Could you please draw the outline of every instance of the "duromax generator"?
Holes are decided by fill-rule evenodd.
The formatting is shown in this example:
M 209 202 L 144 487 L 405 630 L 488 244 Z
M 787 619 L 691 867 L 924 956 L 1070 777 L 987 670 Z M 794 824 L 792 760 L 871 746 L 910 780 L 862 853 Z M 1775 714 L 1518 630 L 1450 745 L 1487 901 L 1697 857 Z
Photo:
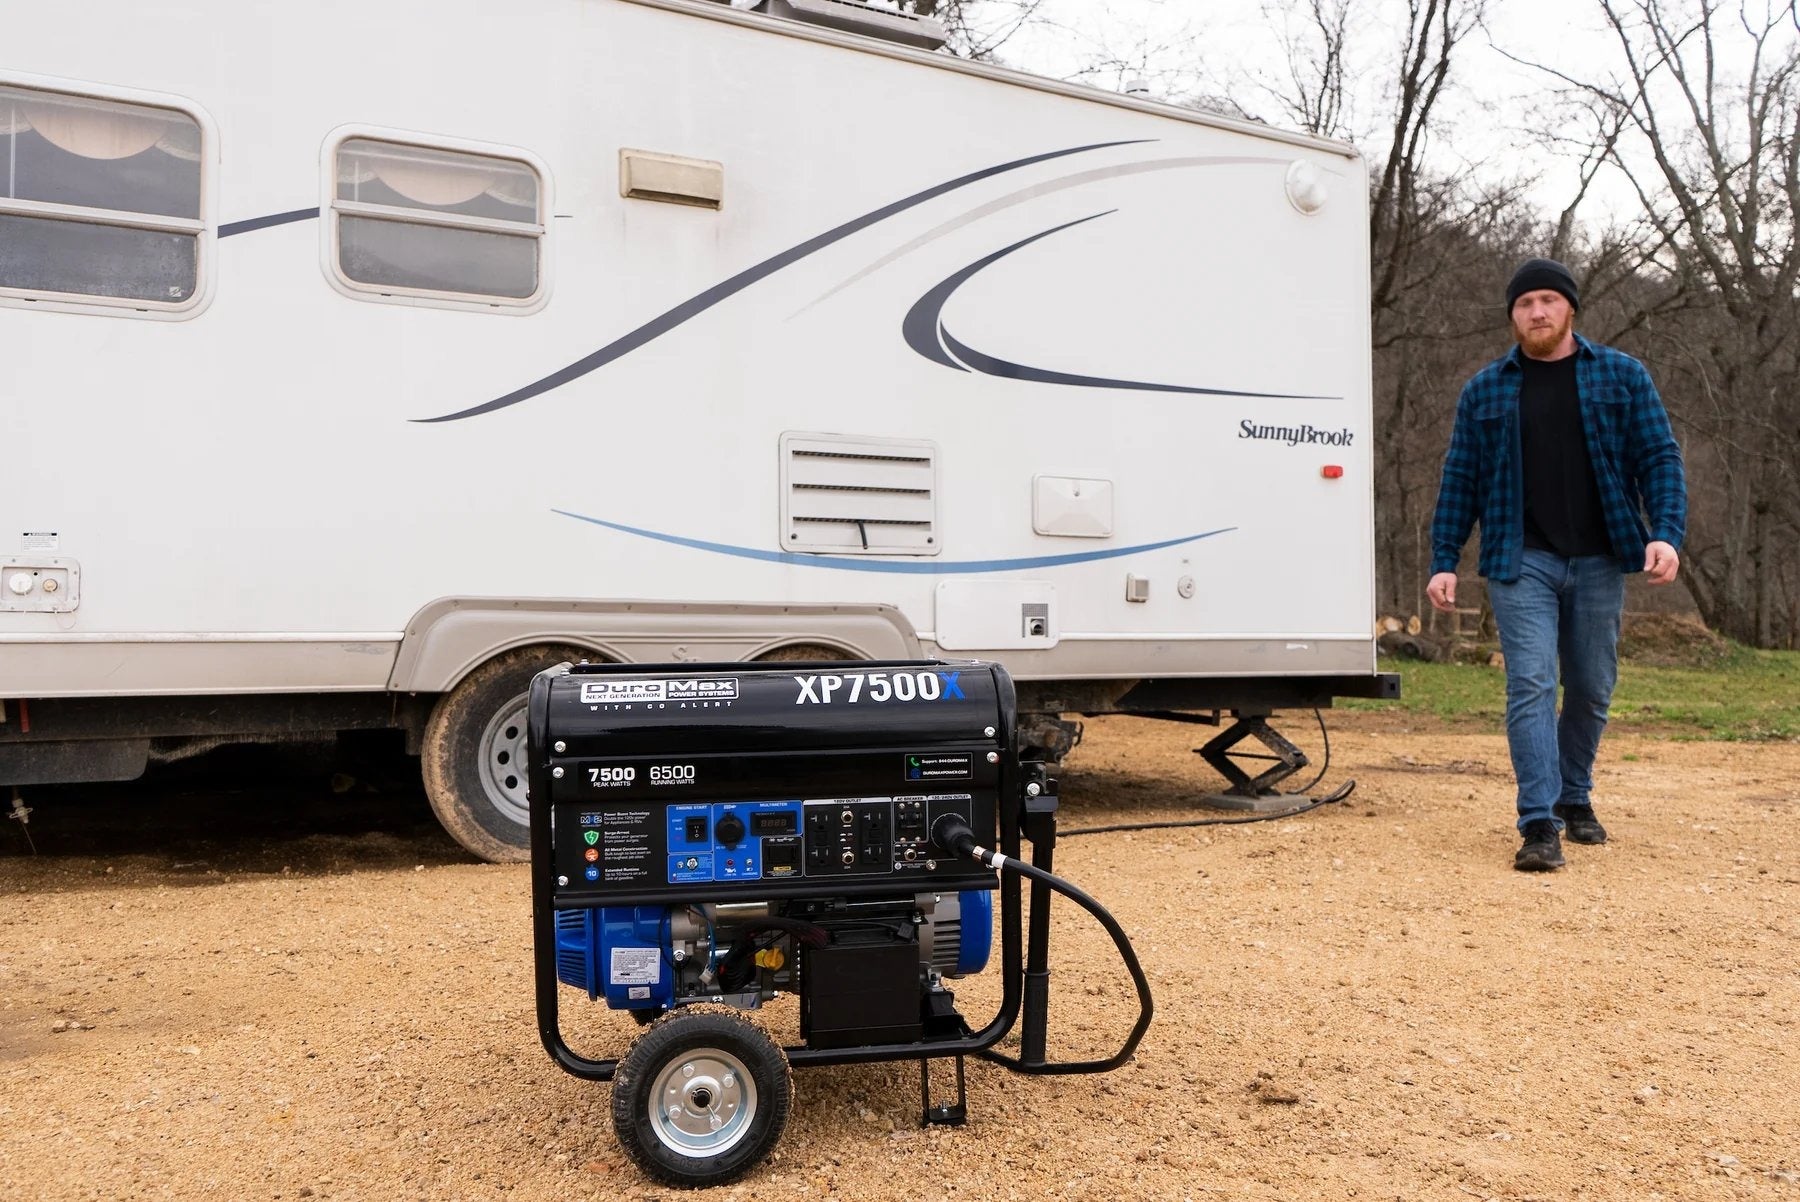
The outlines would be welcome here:
M 1040 766 L 1017 761 L 1011 678 L 995 663 L 903 661 L 781 665 L 561 665 L 531 683 L 528 733 L 537 1015 L 545 1049 L 570 1074 L 613 1083 L 612 1116 L 619 1142 L 648 1175 L 673 1185 L 700 1186 L 730 1180 L 760 1161 L 782 1133 L 792 1096 L 788 1065 L 919 1059 L 924 1121 L 957 1124 L 965 1117 L 963 1058 L 971 1054 L 1028 1073 L 1101 1072 L 1126 1062 L 1151 1020 L 1150 990 L 1124 932 L 1100 905 L 1049 872 L 1055 829 L 1055 790 Z M 1108 928 L 1137 988 L 1140 1014 L 1120 1051 L 1104 1060 L 1047 1061 L 1049 899 L 1052 888 L 1077 901 Z M 591 1059 L 570 1049 L 558 1018 L 558 982 L 631 1013 L 647 1027 L 621 1059 Z M 983 970 L 990 958 L 997 894 L 1002 1004 L 978 1029 L 958 1014 L 947 981 Z M 797 995 L 800 1044 L 784 1048 L 744 1014 L 783 994 Z M 955 1101 L 934 1105 L 928 1059 L 955 1058 Z M 1020 874 L 1033 878 L 1030 941 L 1023 940 Z M 995 1049 L 1023 1013 L 1017 1057 Z M 1019 862 L 1021 837 L 1032 843 L 1032 863 Z

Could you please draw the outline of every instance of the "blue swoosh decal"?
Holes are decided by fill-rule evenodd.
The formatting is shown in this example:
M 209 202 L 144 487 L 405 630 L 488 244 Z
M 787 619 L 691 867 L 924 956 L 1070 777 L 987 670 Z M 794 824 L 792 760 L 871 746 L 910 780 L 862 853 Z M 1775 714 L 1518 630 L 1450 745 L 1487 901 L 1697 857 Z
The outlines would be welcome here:
M 1136 139 L 1084 145 L 1048 152 L 989 167 L 939 184 L 852 219 L 753 266 L 692 297 L 583 358 L 504 396 L 449 414 L 413 420 L 422 423 L 454 421 L 502 409 L 566 384 L 634 351 L 762 279 L 873 224 L 949 192 L 991 177 L 1038 163 L 1095 150 L 1137 144 L 1154 139 Z
M 1299 394 L 1281 394 L 1139 381 L 1073 374 L 1019 364 L 979 352 L 952 336 L 942 320 L 942 309 L 965 282 L 993 263 L 1048 236 L 1118 211 L 1109 210 L 1055 226 L 1023 239 L 990 254 L 957 271 L 921 296 L 902 320 L 902 337 L 915 352 L 931 361 L 956 370 L 1037 383 L 1115 389 L 1268 399 L 1338 400 L 1342 397 Z
M 992 560 L 935 562 L 859 560 L 819 554 L 802 554 L 717 543 L 634 527 L 554 508 L 557 514 L 635 536 L 704 551 L 767 562 L 835 570 L 914 575 L 987 573 L 1052 567 L 1117 558 L 1184 544 L 1234 531 L 1234 526 L 1146 544 L 1067 554 Z

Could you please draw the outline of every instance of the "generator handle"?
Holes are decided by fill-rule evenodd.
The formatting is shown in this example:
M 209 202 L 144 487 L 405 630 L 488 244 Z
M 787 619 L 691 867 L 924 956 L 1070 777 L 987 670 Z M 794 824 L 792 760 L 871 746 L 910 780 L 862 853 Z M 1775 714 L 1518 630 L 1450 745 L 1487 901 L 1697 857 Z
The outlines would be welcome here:
M 1033 877 L 1030 895 L 1030 923 L 1027 937 L 1021 1024 L 1021 1063 L 1043 1065 L 1046 1059 L 1049 994 L 1050 884 Z M 1041 763 L 1028 763 L 1022 766 L 1027 789 L 1021 819 L 1024 837 L 1032 846 L 1031 863 L 1047 875 L 1052 872 L 1058 806 L 1055 781 L 1049 779 Z

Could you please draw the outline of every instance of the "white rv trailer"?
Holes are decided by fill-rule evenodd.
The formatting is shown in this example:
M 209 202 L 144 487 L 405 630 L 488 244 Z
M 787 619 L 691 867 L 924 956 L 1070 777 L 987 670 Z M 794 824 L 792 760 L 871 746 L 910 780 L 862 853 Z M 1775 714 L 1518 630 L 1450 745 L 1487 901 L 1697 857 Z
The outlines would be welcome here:
M 851 0 L 765 0 L 752 12 L 709 0 L 344 0 L 278 9 L 214 0 L 182 6 L 99 0 L 19 8 L 0 43 L 0 463 L 0 785 L 115 779 L 215 742 L 385 727 L 406 729 L 440 818 L 465 847 L 496 860 L 524 856 L 523 687 L 536 669 L 572 656 L 639 662 L 972 656 L 1000 659 L 1018 681 L 1025 744 L 1065 749 L 1071 712 L 1283 709 L 1376 692 L 1365 165 L 1349 147 L 930 53 L 930 24 L 865 10 Z

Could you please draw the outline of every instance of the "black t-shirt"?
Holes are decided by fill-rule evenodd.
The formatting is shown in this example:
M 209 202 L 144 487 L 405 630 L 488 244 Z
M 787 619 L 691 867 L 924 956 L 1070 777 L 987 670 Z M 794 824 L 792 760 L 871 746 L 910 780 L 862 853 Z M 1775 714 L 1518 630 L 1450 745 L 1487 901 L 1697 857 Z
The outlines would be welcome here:
M 1576 354 L 1558 360 L 1541 362 L 1522 355 L 1523 377 L 1520 398 L 1520 425 L 1524 503 L 1524 540 L 1527 547 L 1554 552 L 1567 558 L 1613 554 L 1581 417 L 1576 378 Z

